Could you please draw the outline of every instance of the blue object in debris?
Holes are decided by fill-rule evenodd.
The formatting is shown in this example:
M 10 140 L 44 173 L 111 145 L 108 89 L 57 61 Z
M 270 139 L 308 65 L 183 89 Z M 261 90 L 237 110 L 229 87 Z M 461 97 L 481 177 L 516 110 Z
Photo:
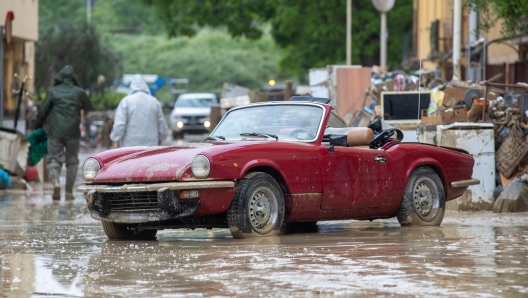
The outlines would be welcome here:
M 8 173 L 2 169 L 0 169 L 0 189 L 11 188 L 12 186 Z

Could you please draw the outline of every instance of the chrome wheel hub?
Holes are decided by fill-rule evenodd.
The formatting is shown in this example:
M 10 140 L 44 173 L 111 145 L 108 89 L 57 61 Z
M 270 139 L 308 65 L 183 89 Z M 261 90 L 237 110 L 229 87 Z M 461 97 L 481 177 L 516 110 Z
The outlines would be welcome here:
M 249 202 L 249 214 L 250 220 L 253 226 L 257 229 L 262 229 L 266 227 L 269 223 L 271 217 L 272 211 L 272 205 L 269 192 L 261 189 L 254 192 Z
M 249 201 L 249 208 L 248 212 L 250 222 L 254 229 L 258 232 L 265 232 L 273 227 L 277 218 L 277 205 L 275 196 L 269 188 L 265 187 L 259 187 L 253 192 Z
M 431 220 L 435 218 L 438 211 L 440 205 L 438 192 L 433 181 L 427 178 L 421 178 L 416 182 L 413 192 L 413 201 L 414 207 L 419 216 L 426 220 Z

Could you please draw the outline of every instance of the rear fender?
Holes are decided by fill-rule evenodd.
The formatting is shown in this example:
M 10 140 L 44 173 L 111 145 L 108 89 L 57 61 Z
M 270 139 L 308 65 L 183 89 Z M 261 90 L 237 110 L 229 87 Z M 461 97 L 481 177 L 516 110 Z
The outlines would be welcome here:
M 406 178 L 405 185 L 406 185 L 412 174 L 417 168 L 422 167 L 429 167 L 435 171 L 440 178 L 442 182 L 446 196 L 446 198 L 448 197 L 447 192 L 448 192 L 448 188 L 446 183 L 446 179 L 444 174 L 444 170 L 443 168 L 437 160 L 430 158 L 419 158 L 421 159 L 414 160 L 410 165 L 406 172 Z

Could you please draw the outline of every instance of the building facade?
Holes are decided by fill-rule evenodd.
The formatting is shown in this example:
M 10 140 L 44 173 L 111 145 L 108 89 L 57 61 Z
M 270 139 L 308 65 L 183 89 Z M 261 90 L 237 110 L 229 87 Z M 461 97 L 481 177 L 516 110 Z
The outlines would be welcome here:
M 512 39 L 502 40 L 501 29 L 502 25 L 499 21 L 490 31 L 483 35 L 477 36 L 476 32 L 478 17 L 477 13 L 466 8 L 462 10 L 461 47 L 461 80 L 471 80 L 476 82 L 491 78 L 500 73 L 504 75 L 495 82 L 506 83 L 528 82 L 528 36 Z M 453 73 L 452 51 L 453 47 L 453 9 L 454 1 L 438 0 L 414 0 L 413 6 L 414 10 L 413 31 L 413 49 L 416 59 L 422 59 L 424 69 L 440 69 L 443 80 L 451 80 Z
M 13 126 L 18 100 L 18 95 L 12 91 L 19 89 L 22 79 L 26 76 L 33 77 L 35 70 L 35 43 L 38 39 L 38 0 L 0 0 L 0 25 L 4 27 L 2 34 L 2 38 L 3 66 L 3 72 L 0 72 L 0 78 L 3 83 L 1 111 L 2 123 L 5 127 Z M 23 105 L 22 103 L 19 118 L 25 120 L 26 110 L 32 103 L 27 96 L 23 96 Z M 26 82 L 27 90 L 31 95 L 34 91 L 33 79 Z M 19 121 L 18 129 L 25 133 L 25 121 Z

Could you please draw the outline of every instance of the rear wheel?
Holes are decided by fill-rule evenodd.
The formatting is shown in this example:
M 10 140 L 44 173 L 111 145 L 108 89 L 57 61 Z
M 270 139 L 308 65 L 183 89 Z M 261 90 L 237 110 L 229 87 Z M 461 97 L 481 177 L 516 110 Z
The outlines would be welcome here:
M 241 238 L 258 237 L 277 235 L 280 231 L 283 222 L 285 209 L 283 195 L 279 185 L 270 175 L 260 172 L 255 172 L 247 175 L 241 180 L 237 188 L 235 195 L 227 212 L 227 220 L 230 231 L 234 238 L 241 239 Z
M 445 211 L 445 193 L 442 182 L 440 178 L 435 171 L 427 167 L 422 167 L 414 171 L 409 180 L 406 187 L 403 199 L 397 212 L 397 218 L 401 226 L 438 226 L 442 222 Z
M 141 230 L 137 231 L 136 229 L 139 225 L 127 224 L 120 224 L 112 222 L 106 221 L 102 221 L 103 230 L 109 239 L 114 240 L 152 240 L 156 239 L 157 230 Z

